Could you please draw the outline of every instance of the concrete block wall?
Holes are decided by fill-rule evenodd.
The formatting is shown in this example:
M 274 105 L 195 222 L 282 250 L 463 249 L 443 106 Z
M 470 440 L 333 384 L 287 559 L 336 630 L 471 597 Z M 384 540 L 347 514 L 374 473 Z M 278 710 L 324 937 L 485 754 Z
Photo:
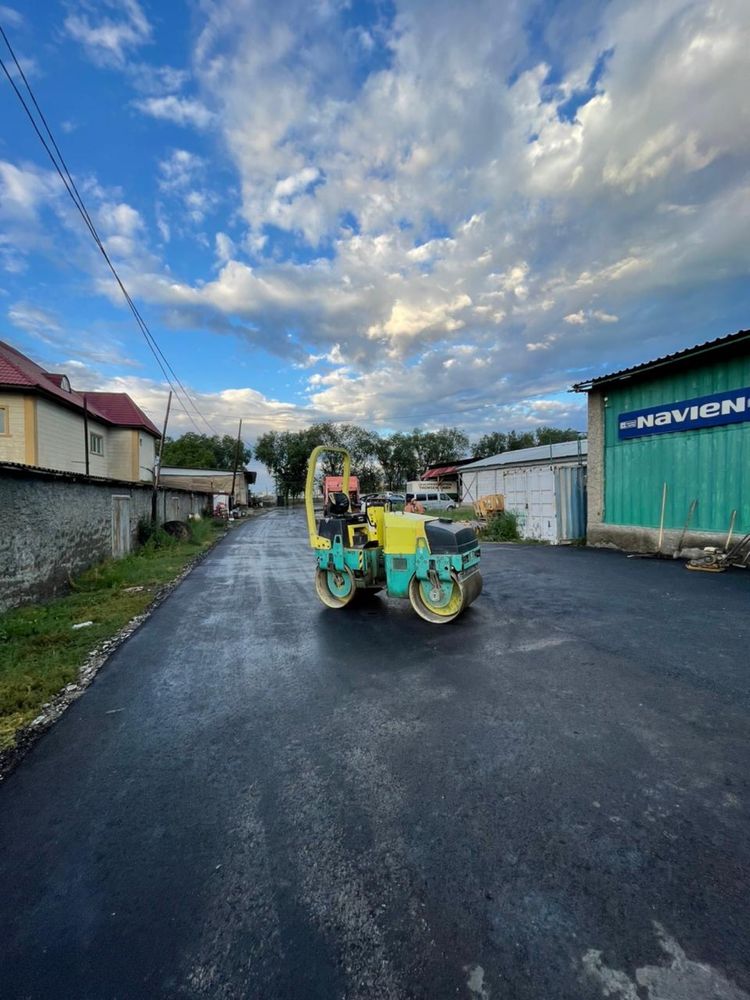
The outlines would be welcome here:
M 128 497 L 131 545 L 135 542 L 138 520 L 151 517 L 152 488 L 114 481 L 94 482 L 62 476 L 51 476 L 0 468 L 0 611 L 65 592 L 70 577 L 113 555 L 113 497 Z M 158 520 L 186 520 L 190 514 L 201 514 L 207 499 L 201 494 L 175 490 L 160 490 L 157 505 Z

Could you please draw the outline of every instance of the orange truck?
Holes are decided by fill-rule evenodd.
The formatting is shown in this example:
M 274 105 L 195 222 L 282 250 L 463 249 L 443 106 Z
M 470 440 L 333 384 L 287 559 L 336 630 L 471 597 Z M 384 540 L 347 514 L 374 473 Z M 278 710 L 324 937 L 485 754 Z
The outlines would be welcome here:
M 343 482 L 343 476 L 325 476 L 323 483 L 323 489 L 324 511 L 328 511 L 329 494 L 342 492 Z M 348 493 L 350 500 L 352 510 L 359 509 L 360 503 L 359 480 L 354 476 L 350 476 Z

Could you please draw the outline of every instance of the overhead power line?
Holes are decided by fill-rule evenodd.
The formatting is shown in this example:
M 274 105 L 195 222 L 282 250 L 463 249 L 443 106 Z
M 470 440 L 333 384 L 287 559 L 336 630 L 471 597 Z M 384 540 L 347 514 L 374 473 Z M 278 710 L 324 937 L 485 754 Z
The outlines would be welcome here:
M 1 56 L 0 66 L 4 72 L 71 199 L 105 260 L 119 287 L 153 356 L 184 412 L 199 434 L 201 430 L 182 399 L 168 372 L 180 388 L 185 398 L 212 435 L 218 434 L 199 409 L 163 352 L 125 286 L 99 235 L 56 141 L 4 30 L 0 24 L 0 32 L 44 128 L 54 149 L 54 154 L 41 131 L 30 108 Z

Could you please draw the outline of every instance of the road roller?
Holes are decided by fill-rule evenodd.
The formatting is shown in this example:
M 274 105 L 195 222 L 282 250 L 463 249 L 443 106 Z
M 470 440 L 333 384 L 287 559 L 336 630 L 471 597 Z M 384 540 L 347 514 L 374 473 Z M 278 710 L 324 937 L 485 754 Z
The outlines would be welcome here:
M 481 593 L 480 549 L 476 533 L 470 526 L 434 516 L 392 510 L 387 499 L 365 502 L 360 512 L 352 512 L 349 497 L 344 492 L 329 495 L 325 514 L 317 520 L 312 497 L 317 459 L 324 453 L 340 453 L 343 457 L 343 482 L 349 482 L 350 456 L 345 448 L 319 446 L 312 451 L 308 464 L 305 495 L 306 515 L 310 544 L 316 555 L 315 586 L 318 597 L 327 608 L 340 609 L 347 607 L 359 596 L 385 590 L 390 597 L 408 599 L 417 615 L 433 624 L 445 624 L 457 618 Z

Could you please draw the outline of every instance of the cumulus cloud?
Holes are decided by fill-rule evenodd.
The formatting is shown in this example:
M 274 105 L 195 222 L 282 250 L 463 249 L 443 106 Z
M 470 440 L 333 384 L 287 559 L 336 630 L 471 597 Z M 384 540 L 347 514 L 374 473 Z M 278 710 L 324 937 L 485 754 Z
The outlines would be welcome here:
M 685 303 L 686 291 L 721 306 L 721 284 L 746 278 L 750 269 L 750 105 L 740 97 L 750 91 L 750 7 L 742 0 L 672 0 L 582 5 L 563 0 L 542 26 L 543 44 L 527 31 L 523 4 L 507 4 L 501 19 L 492 0 L 457 7 L 448 0 L 383 8 L 375 23 L 353 28 L 339 5 L 288 0 L 283 18 L 271 0 L 236 0 L 207 5 L 190 63 L 196 96 L 184 96 L 184 71 L 144 76 L 136 107 L 148 116 L 201 130 L 217 161 L 228 155 L 239 191 L 224 220 L 211 218 L 204 274 L 186 276 L 175 263 L 143 255 L 148 233 L 143 210 L 112 221 L 129 287 L 171 325 L 235 334 L 304 371 L 309 411 L 390 424 L 417 420 L 439 405 L 442 421 L 532 420 L 560 411 L 560 420 L 583 420 L 575 405 L 557 397 L 583 372 L 639 359 L 641 347 L 633 343 L 633 315 L 640 316 L 639 331 L 669 351 L 695 320 Z M 171 248 L 185 219 L 201 225 L 218 206 L 206 183 L 209 152 L 166 149 L 157 167 L 157 227 Z M 11 226 L 38 219 L 47 192 L 42 174 L 0 163 L 0 185 L 11 194 L 0 215 Z M 105 15 L 78 5 L 90 29 L 112 20 L 135 33 L 96 35 L 112 59 L 151 38 L 133 14 L 138 4 L 110 4 Z M 128 203 L 124 195 L 101 197 L 102 213 Z M 669 315 L 668 323 L 643 329 L 643 316 Z M 696 340 L 728 331 L 702 329 Z

